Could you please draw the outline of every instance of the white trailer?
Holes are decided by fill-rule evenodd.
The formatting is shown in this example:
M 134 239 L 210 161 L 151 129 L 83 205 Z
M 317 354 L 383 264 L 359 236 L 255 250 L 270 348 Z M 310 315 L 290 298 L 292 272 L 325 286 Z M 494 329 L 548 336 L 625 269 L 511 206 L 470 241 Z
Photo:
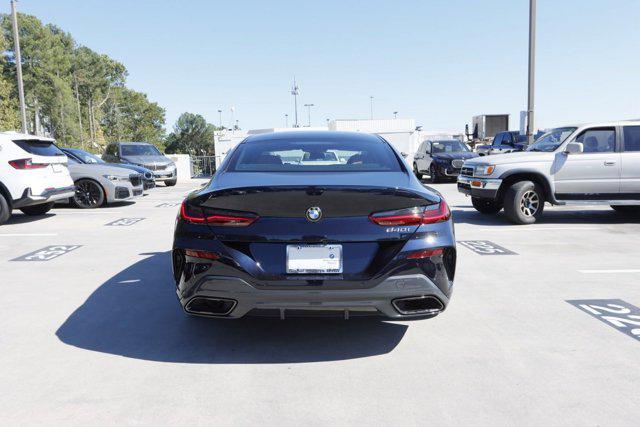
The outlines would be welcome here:
M 343 131 L 360 132 L 377 134 L 383 137 L 399 151 L 411 166 L 413 161 L 413 157 L 419 145 L 422 141 L 420 131 L 416 130 L 415 119 L 383 119 L 361 120 L 343 120 L 340 119 L 329 122 L 329 130 L 336 131 Z

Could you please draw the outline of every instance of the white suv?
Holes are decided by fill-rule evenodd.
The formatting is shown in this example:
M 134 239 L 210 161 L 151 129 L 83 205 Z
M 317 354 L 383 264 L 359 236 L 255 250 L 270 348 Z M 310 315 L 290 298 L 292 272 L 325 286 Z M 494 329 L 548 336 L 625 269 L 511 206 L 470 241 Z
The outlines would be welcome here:
M 10 218 L 12 209 L 19 209 L 27 215 L 43 215 L 51 209 L 56 200 L 67 199 L 74 196 L 75 190 L 73 181 L 66 166 L 67 158 L 55 144 L 53 139 L 11 132 L 0 132 L 0 225 Z
M 614 210 L 628 214 L 640 214 L 640 121 L 636 120 L 569 126 L 553 129 L 541 136 L 527 151 L 481 157 L 464 162 L 458 181 L 458 191 L 471 196 L 474 207 L 481 213 L 495 214 L 503 208 L 508 219 L 517 224 L 531 224 L 542 214 L 546 202 L 555 205 L 582 204 L 599 204 L 610 205 Z

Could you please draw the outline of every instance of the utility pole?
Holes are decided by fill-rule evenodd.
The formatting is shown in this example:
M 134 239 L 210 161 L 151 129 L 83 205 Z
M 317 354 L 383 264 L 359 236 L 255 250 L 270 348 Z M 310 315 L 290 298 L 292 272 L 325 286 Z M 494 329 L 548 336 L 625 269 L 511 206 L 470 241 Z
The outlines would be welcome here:
M 17 79 L 20 108 L 22 127 L 22 133 L 27 133 L 27 122 L 25 101 L 23 83 L 20 46 L 16 4 L 16 0 L 11 0 L 11 6 L 13 30 L 14 42 L 14 54 L 16 65 Z
M 315 105 L 311 103 L 312 104 L 304 104 L 305 108 L 306 106 L 308 110 L 308 127 L 311 127 L 311 107 L 315 106 Z
M 527 126 L 526 130 L 527 138 L 527 142 L 530 146 L 534 141 L 534 106 L 535 84 L 535 49 L 536 27 L 536 0 L 530 0 L 529 17 L 529 46 L 528 69 L 528 94 L 527 117 Z
M 221 131 L 223 127 L 222 122 L 222 109 L 218 109 L 217 111 L 219 114 L 219 127 Z
M 294 108 L 295 114 L 294 119 L 295 117 L 294 126 L 295 128 L 299 127 L 298 120 L 298 113 L 297 98 L 299 94 L 300 93 L 299 88 L 296 82 L 295 75 L 293 85 L 291 92 L 291 93 L 294 97 Z
M 373 101 L 374 97 L 372 96 L 370 96 L 370 119 L 373 120 Z

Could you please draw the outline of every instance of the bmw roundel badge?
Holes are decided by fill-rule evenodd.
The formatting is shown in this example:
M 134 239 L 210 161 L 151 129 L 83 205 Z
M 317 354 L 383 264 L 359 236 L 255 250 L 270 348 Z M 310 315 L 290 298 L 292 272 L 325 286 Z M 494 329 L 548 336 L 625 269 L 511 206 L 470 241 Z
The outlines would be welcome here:
M 311 207 L 307 209 L 306 213 L 306 217 L 309 221 L 314 222 L 316 222 L 320 220 L 322 216 L 322 212 L 320 208 L 321 207 Z

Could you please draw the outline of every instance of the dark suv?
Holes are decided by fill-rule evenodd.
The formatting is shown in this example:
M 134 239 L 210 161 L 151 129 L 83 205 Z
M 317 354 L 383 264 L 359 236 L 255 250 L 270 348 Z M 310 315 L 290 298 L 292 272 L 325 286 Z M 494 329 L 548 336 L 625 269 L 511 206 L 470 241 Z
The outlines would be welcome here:
M 168 186 L 172 186 L 176 185 L 177 179 L 177 172 L 175 164 L 168 158 L 163 155 L 154 145 L 144 142 L 115 142 L 108 145 L 102 157 L 106 162 L 131 164 L 141 166 L 152 171 L 156 181 L 162 181 Z
M 519 151 L 523 151 L 527 146 L 527 139 L 526 135 L 521 135 L 516 131 L 506 131 L 497 133 L 490 145 L 479 145 L 475 147 L 475 151 L 481 156 Z

